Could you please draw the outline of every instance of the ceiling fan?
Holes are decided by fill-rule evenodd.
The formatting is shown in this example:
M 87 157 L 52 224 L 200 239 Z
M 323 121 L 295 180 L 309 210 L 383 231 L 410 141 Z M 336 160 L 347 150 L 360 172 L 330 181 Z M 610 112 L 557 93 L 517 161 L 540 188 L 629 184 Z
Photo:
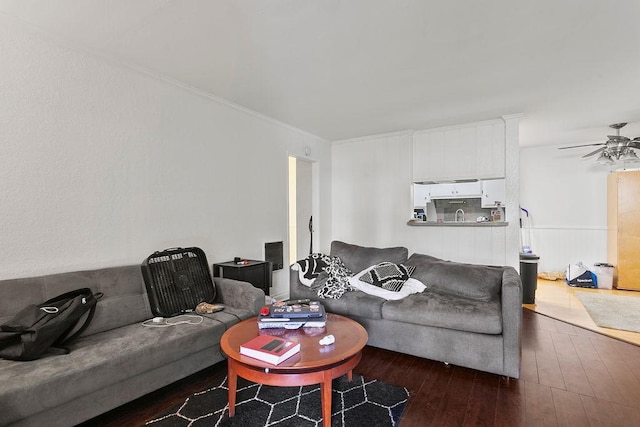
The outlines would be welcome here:
M 624 127 L 628 123 L 617 123 L 609 126 L 616 130 L 616 135 L 608 135 L 608 139 L 606 142 L 578 145 L 558 148 L 560 149 L 566 149 L 590 146 L 603 146 L 581 157 L 586 158 L 594 155 L 600 153 L 595 163 L 606 165 L 613 165 L 618 160 L 625 162 L 639 162 L 640 158 L 636 154 L 634 150 L 640 148 L 640 136 L 632 139 L 620 135 L 620 129 Z

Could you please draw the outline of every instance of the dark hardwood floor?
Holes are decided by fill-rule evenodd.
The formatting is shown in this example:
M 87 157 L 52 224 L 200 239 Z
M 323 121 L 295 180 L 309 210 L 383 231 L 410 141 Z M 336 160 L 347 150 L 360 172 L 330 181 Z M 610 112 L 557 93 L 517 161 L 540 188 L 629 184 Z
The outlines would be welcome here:
M 376 378 L 386 382 L 406 387 L 410 393 L 410 398 L 400 423 L 402 427 L 421 426 L 640 426 L 640 347 L 608 337 L 523 309 L 522 373 L 520 379 L 509 379 L 496 375 L 370 347 L 365 348 L 363 359 L 354 372 L 368 378 Z M 192 393 L 206 388 L 213 379 L 222 378 L 226 373 L 226 364 L 223 362 L 196 375 L 164 388 L 84 424 L 86 426 L 140 426 L 164 409 L 180 402 Z

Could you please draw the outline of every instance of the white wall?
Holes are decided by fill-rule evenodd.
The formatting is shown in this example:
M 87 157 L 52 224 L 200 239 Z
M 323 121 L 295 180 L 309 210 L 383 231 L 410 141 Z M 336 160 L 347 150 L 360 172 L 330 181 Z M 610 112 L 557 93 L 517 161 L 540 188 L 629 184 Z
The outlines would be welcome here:
M 331 232 L 330 143 L 319 138 L 172 83 L 48 41 L 42 36 L 0 15 L 0 260 L 0 279 L 127 264 L 137 264 L 154 251 L 177 246 L 199 246 L 207 253 L 209 264 L 237 256 L 262 259 L 265 242 L 287 239 L 287 154 L 305 157 L 305 147 L 311 148 L 311 159 L 318 161 L 320 213 L 316 221 L 321 247 L 328 248 Z M 274 273 L 275 294 L 288 292 L 288 279 L 284 270 Z
M 404 132 L 334 142 L 332 149 L 332 165 L 333 193 L 332 209 L 333 239 L 361 245 L 382 247 L 398 245 L 404 245 L 404 238 L 407 220 L 411 217 L 412 202 L 411 197 L 412 133 Z
M 319 251 L 328 251 L 332 238 L 371 246 L 406 245 L 412 250 L 452 259 L 471 259 L 472 245 L 452 254 L 447 248 L 450 239 L 428 229 L 407 226 L 411 173 L 411 132 L 402 132 L 335 143 L 332 150 L 326 141 L 188 89 L 54 43 L 0 15 L 0 258 L 0 279 L 126 264 L 138 264 L 153 251 L 173 246 L 201 246 L 212 263 L 238 256 L 262 259 L 264 242 L 287 239 L 287 154 L 304 157 L 304 147 L 311 147 L 311 160 L 317 160 L 320 214 L 314 219 Z M 606 260 L 606 176 L 610 170 L 580 158 L 581 150 L 558 151 L 555 147 L 521 148 L 520 163 L 520 204 L 532 213 L 533 250 L 541 256 L 540 271 L 563 269 L 567 263 L 581 260 L 588 263 Z M 286 293 L 287 276 L 281 271 L 274 273 L 275 294 Z M 462 235 L 455 238 L 464 243 L 468 236 Z
M 410 253 L 421 253 L 461 262 L 474 262 L 492 264 L 505 264 L 504 248 L 506 236 L 506 227 L 422 227 L 406 225 L 412 213 L 411 185 L 412 179 L 412 132 L 406 132 L 334 142 L 332 151 L 333 179 L 333 238 L 360 245 L 377 247 L 406 246 Z
M 405 224 L 410 212 L 405 207 L 411 201 L 407 182 L 411 182 L 411 132 L 406 132 L 334 142 L 332 156 L 333 174 L 333 238 L 364 245 L 375 246 L 404 245 L 412 252 L 426 253 L 443 258 L 468 262 L 517 264 L 517 250 L 509 251 L 504 262 L 504 241 L 511 242 L 510 230 L 484 228 L 410 227 Z M 519 175 L 511 183 L 519 181 L 519 204 L 530 212 L 530 223 L 524 220 L 524 226 L 531 225 L 532 250 L 540 256 L 539 271 L 564 271 L 567 264 L 582 261 L 588 264 L 607 261 L 606 180 L 611 168 L 596 165 L 593 158 L 581 159 L 590 149 L 561 150 L 549 146 L 519 148 L 519 165 L 517 155 L 511 155 L 507 165 L 508 173 Z M 516 208 L 510 211 L 508 221 L 517 225 L 519 215 Z M 518 206 L 518 200 L 514 200 L 514 206 Z
M 508 226 L 496 227 L 408 226 L 407 221 L 411 218 L 413 202 L 411 191 L 413 155 L 413 131 L 402 132 L 372 136 L 334 142 L 332 150 L 333 208 L 332 218 L 333 238 L 360 245 L 382 247 L 399 245 L 408 247 L 410 253 L 421 253 L 460 262 L 518 266 L 518 237 L 517 214 L 514 219 L 509 213 L 517 211 L 518 201 L 517 150 L 517 130 L 511 129 L 511 124 L 517 128 L 518 115 L 506 117 L 505 122 L 509 123 L 509 136 L 508 146 L 515 144 L 515 154 L 510 149 L 506 149 L 508 191 Z
M 540 256 L 539 271 L 564 271 L 569 263 L 581 261 L 587 264 L 607 261 L 607 243 L 606 182 L 610 169 L 595 163 L 594 158 L 583 159 L 579 157 L 590 152 L 589 146 L 582 149 L 560 150 L 556 147 L 522 147 L 520 155 L 520 174 L 521 206 L 529 211 L 532 226 L 531 230 L 532 250 Z

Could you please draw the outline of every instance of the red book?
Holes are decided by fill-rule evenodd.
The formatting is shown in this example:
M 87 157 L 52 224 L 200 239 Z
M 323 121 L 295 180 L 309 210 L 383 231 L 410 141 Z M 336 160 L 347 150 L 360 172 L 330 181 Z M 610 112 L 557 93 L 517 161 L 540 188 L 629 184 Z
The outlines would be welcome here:
M 292 341 L 282 338 L 269 335 L 259 335 L 240 346 L 240 353 L 247 356 L 276 365 L 296 354 L 300 351 L 300 343 Z

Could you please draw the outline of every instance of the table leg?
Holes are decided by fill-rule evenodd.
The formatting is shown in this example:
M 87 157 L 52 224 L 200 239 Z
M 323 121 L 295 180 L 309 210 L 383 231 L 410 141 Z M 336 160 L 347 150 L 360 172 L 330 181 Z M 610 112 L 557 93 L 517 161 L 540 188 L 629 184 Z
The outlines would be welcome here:
M 324 379 L 321 385 L 321 401 L 323 421 L 323 427 L 331 427 L 331 411 L 332 389 L 332 380 L 331 376 L 327 370 L 324 374 Z
M 237 375 L 235 371 L 232 366 L 232 363 L 229 359 L 228 366 L 228 391 L 229 413 L 229 417 L 233 417 L 235 414 L 235 407 L 237 384 Z

